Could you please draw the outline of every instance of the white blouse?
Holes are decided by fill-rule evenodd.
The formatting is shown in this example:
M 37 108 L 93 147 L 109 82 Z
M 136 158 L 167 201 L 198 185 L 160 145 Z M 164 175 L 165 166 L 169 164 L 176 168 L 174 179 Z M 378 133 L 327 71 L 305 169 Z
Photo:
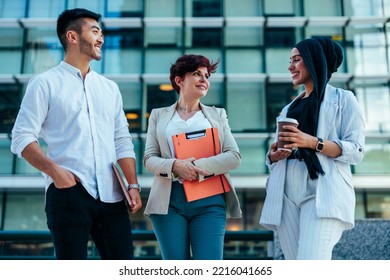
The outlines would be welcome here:
M 177 112 L 175 112 L 172 118 L 169 122 L 166 129 L 166 136 L 171 153 L 175 158 L 175 155 L 172 138 L 173 135 L 201 130 L 212 127 L 211 124 L 205 116 L 202 111 L 197 111 L 192 117 L 185 121 L 181 118 Z

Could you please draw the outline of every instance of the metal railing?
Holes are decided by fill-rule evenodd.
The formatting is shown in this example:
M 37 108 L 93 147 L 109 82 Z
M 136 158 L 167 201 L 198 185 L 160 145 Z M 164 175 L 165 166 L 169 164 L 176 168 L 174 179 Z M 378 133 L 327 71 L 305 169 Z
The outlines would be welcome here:
M 0 259 L 17 260 L 26 260 L 30 259 L 43 260 L 55 259 L 54 249 L 49 231 L 45 230 L 33 231 L 5 230 L 7 231 L 0 231 Z M 252 230 L 248 231 L 227 231 L 225 235 L 224 255 L 224 259 L 273 259 L 273 246 L 274 236 L 272 231 L 266 230 Z M 161 256 L 155 234 L 150 230 L 133 230 L 132 233 L 134 244 L 134 253 L 135 259 L 141 260 L 156 259 L 161 259 Z M 90 240 L 88 248 L 88 259 L 99 259 L 99 255 L 92 241 Z

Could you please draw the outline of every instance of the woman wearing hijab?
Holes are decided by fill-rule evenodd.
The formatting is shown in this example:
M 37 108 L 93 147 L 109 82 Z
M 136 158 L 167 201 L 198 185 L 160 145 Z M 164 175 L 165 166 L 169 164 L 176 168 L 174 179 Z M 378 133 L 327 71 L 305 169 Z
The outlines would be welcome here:
M 285 259 L 316 259 L 331 260 L 332 250 L 340 239 L 343 231 L 354 227 L 355 197 L 350 166 L 357 164 L 364 158 L 365 124 L 362 113 L 354 94 L 350 91 L 333 87 L 328 83 L 332 75 L 342 63 L 343 55 L 341 46 L 327 37 L 316 37 L 300 41 L 291 51 L 289 70 L 291 74 L 294 86 L 303 85 L 305 90 L 281 111 L 281 116 L 298 120 L 298 127 L 285 125 L 286 132 L 276 132 L 275 142 L 271 146 L 266 158 L 270 173 L 266 186 L 267 193 L 260 221 L 262 225 L 277 232 L 280 243 Z M 291 141 L 283 147 L 293 151 L 277 149 L 277 135 L 281 141 Z

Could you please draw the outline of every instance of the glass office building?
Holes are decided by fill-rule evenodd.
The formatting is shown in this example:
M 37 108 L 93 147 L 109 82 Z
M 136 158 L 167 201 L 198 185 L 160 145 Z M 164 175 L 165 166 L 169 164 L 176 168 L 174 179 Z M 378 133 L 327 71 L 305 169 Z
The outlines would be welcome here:
M 229 220 L 228 230 L 262 229 L 258 223 L 265 195 L 265 183 L 268 171 L 265 164 L 265 155 L 274 135 L 276 117 L 284 105 L 299 92 L 300 88 L 293 88 L 288 70 L 290 50 L 295 43 L 305 38 L 320 35 L 330 36 L 345 48 L 345 59 L 338 72 L 334 74 L 330 84 L 352 90 L 362 107 L 366 121 L 366 156 L 362 163 L 352 167 L 357 197 L 356 218 L 390 218 L 390 22 L 390 0 L 161 0 L 0 0 L 0 230 L 30 230 L 47 229 L 44 211 L 44 194 L 43 179 L 39 171 L 10 152 L 10 133 L 29 78 L 58 64 L 64 55 L 55 31 L 56 19 L 60 12 L 68 8 L 83 7 L 102 14 L 105 39 L 102 61 L 90 64 L 92 68 L 118 83 L 123 97 L 124 107 L 136 148 L 139 181 L 143 188 L 142 197 L 145 205 L 153 176 L 142 165 L 143 153 L 149 113 L 154 108 L 169 105 L 179 98 L 169 86 L 169 66 L 181 55 L 187 53 L 202 54 L 214 60 L 220 59 L 219 69 L 211 78 L 211 89 L 203 100 L 205 104 L 226 108 L 230 125 L 241 151 L 243 164 L 231 174 L 241 202 L 244 217 L 240 220 Z M 132 220 L 135 229 L 152 229 L 142 210 Z

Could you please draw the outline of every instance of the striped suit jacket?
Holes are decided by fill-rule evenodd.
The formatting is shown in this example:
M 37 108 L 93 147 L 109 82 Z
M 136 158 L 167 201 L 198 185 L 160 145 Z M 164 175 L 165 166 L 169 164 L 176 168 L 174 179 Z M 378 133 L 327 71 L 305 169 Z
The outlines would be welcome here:
M 354 225 L 355 203 L 355 196 L 350 165 L 354 165 L 360 163 L 364 156 L 365 134 L 365 123 L 361 109 L 353 93 L 344 89 L 336 88 L 328 84 L 325 91 L 324 99 L 321 105 L 318 125 L 317 136 L 321 138 L 333 141 L 339 145 L 343 153 L 338 158 L 331 158 L 320 153 L 317 154 L 325 174 L 316 180 L 317 189 L 316 196 L 316 209 L 318 217 L 331 218 L 335 218 L 347 223 L 347 228 L 352 228 Z M 271 164 L 267 153 L 266 159 L 270 172 L 266 185 L 266 197 L 262 211 L 260 220 L 260 224 L 270 229 L 275 230 L 276 226 L 280 224 L 283 204 L 283 197 L 286 174 L 287 158 Z M 283 108 L 281 115 L 285 117 L 291 103 Z M 299 176 L 309 176 L 306 174 L 299 174 Z M 276 130 L 275 141 L 276 141 L 277 132 Z

